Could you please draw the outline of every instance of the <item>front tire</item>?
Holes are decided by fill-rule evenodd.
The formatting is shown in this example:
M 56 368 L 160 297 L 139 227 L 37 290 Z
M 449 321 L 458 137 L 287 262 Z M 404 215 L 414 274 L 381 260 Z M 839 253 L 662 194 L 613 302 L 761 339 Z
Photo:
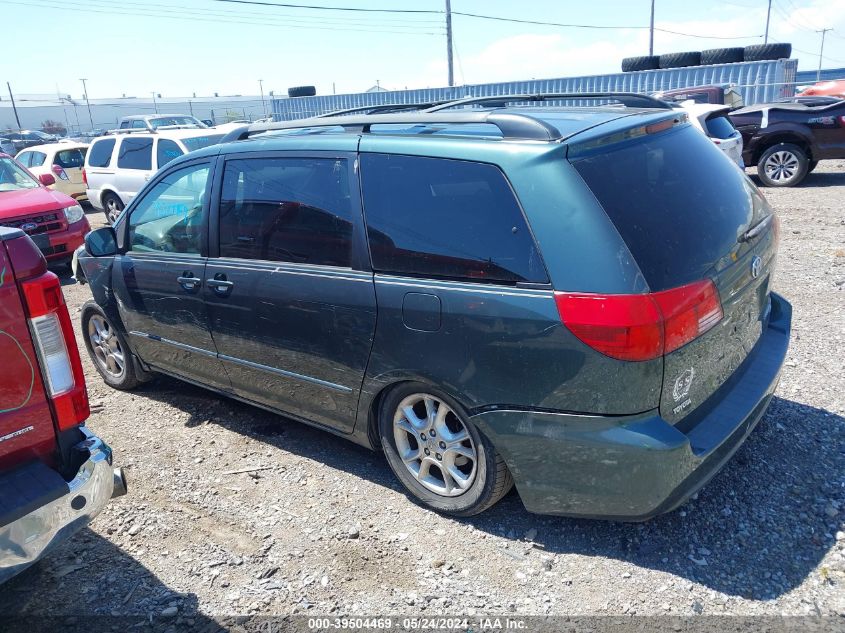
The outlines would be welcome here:
M 512 487 L 513 481 L 504 461 L 487 438 L 481 435 L 460 404 L 437 390 L 419 383 L 408 383 L 391 391 L 385 399 L 379 413 L 379 431 L 380 441 L 391 469 L 413 499 L 428 508 L 447 514 L 466 517 L 480 513 L 498 502 Z
M 143 379 L 136 370 L 134 357 L 125 339 L 101 308 L 92 300 L 83 305 L 81 319 L 82 332 L 87 350 L 95 367 L 107 385 L 120 390 L 132 390 L 142 383 Z
M 809 169 L 809 159 L 805 151 L 797 145 L 786 143 L 781 143 L 766 149 L 760 157 L 757 166 L 758 175 L 763 184 L 770 187 L 790 187 L 795 186 L 801 182 L 807 174 Z

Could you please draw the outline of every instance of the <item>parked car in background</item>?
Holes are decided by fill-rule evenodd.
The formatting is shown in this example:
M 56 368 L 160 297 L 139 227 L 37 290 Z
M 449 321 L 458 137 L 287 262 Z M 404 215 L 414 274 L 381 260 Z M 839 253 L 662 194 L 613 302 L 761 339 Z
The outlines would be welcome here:
M 685 101 L 680 104 L 681 109 L 687 111 L 691 123 L 700 130 L 723 152 L 743 170 L 745 166 L 742 155 L 743 143 L 742 135 L 734 127 L 728 115 L 730 111 L 730 107 L 711 104 L 704 104 L 691 101 Z
M 94 208 L 104 211 L 109 221 L 113 222 L 124 208 L 157 170 L 176 158 L 190 152 L 219 142 L 223 137 L 223 132 L 204 129 L 172 129 L 155 132 L 120 133 L 95 139 L 88 150 L 83 177 L 85 181 L 87 198 Z
M 9 139 L 4 137 L 0 137 L 0 153 L 6 154 L 12 156 L 13 156 L 18 152 L 13 142 Z
M 55 183 L 51 188 L 66 194 L 76 200 L 87 200 L 86 189 L 82 174 L 85 158 L 88 148 L 88 144 L 61 141 L 54 144 L 34 146 L 24 150 L 16 155 L 16 160 L 36 176 L 49 173 L 55 177 Z
M 9 156 L 0 154 L 0 226 L 19 228 L 30 236 L 50 264 L 69 263 L 75 250 L 83 243 L 84 235 L 90 231 L 90 226 L 82 208 L 74 199 L 61 192 L 46 188 L 56 182 L 53 173 L 43 173 L 37 179 L 28 171 Z
M 745 104 L 736 84 L 714 84 L 708 85 L 674 89 L 652 93 L 652 96 L 671 103 L 678 103 L 691 100 L 696 103 L 703 104 L 725 105 L 732 109 L 740 108 Z
M 95 298 L 81 312 L 82 332 L 93 361 L 108 386 L 131 390 L 148 371 L 165 373 L 326 429 L 382 452 L 409 496 L 431 509 L 460 516 L 476 514 L 496 503 L 514 483 L 528 511 L 621 519 L 644 519 L 677 507 L 720 469 L 760 420 L 776 387 L 790 336 L 790 305 L 769 287 L 777 249 L 777 219 L 756 186 L 675 110 L 649 96 L 603 94 L 587 96 L 628 105 L 584 108 L 537 104 L 561 95 L 476 98 L 465 110 L 329 117 L 254 125 L 231 132 L 223 143 L 177 158 L 156 174 L 115 223 L 91 233 L 77 259 Z M 119 344 L 120 368 L 97 352 L 103 322 Z
M 133 115 L 122 118 L 119 123 L 119 129 L 124 130 L 128 129 L 154 131 L 161 127 L 176 128 L 205 128 L 207 126 L 193 116 L 180 114 L 157 114 L 153 115 Z
M 805 88 L 800 92 L 799 96 L 832 96 L 841 98 L 845 98 L 845 79 L 832 80 L 820 82 Z
M 16 153 L 28 147 L 57 142 L 57 137 L 35 130 L 22 130 L 18 132 L 3 132 L 3 136 L 12 142 Z
M 843 100 L 843 97 L 825 96 L 807 96 L 798 94 L 792 97 L 783 98 L 778 101 L 778 103 L 797 103 L 812 106 L 820 106 L 831 105 Z
M 32 240 L 22 230 L 0 226 L 0 394 L 0 584 L 18 574 L 90 522 L 106 505 L 111 497 L 126 493 L 126 484 L 121 469 L 112 467 L 112 451 L 104 442 L 84 426 L 89 410 L 85 380 L 71 321 L 57 276 L 48 270 L 45 260 Z
M 845 100 L 825 105 L 809 105 L 802 103 L 779 103 L 759 104 L 731 112 L 730 117 L 734 125 L 742 133 L 744 144 L 743 156 L 746 165 L 756 165 L 759 178 L 766 186 L 787 187 L 798 185 L 816 166 L 820 160 L 845 158 Z

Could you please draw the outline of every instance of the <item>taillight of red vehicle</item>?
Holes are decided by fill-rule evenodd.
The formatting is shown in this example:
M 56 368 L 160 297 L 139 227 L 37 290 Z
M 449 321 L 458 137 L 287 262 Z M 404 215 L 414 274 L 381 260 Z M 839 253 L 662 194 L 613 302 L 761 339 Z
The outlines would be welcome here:
M 60 431 L 69 429 L 82 423 L 91 415 L 82 367 L 67 307 L 64 301 L 59 280 L 54 273 L 47 271 L 33 278 L 22 281 L 20 287 L 25 300 L 30 328 L 47 390 L 55 415 L 57 425 Z
M 563 323 L 573 334 L 590 347 L 610 357 L 628 361 L 641 361 L 650 360 L 672 352 L 702 335 L 720 321 L 723 315 L 717 289 L 711 280 L 703 280 L 665 291 L 632 295 L 606 295 L 579 293 L 555 292 L 555 300 Z
M 83 182 L 86 186 L 88 185 L 87 176 L 86 170 L 83 168 L 81 172 Z

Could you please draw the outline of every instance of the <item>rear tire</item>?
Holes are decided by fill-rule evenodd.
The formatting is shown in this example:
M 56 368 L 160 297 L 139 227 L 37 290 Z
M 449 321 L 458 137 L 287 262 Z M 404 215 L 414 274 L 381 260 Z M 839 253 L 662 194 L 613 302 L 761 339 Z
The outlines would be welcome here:
M 487 438 L 481 435 L 460 404 L 438 390 L 420 383 L 406 383 L 390 392 L 384 400 L 379 412 L 379 438 L 389 465 L 413 500 L 430 509 L 455 516 L 467 517 L 480 513 L 497 503 L 512 487 L 513 481 L 504 461 Z
M 758 175 L 763 184 L 770 187 L 792 187 L 800 183 L 808 173 L 809 161 L 807 154 L 801 147 L 788 143 L 782 143 L 772 146 L 765 150 L 758 161 L 757 166 Z
M 104 211 L 108 224 L 113 225 L 117 218 L 124 209 L 124 204 L 118 195 L 112 192 L 106 192 L 102 198 L 102 202 Z
M 92 362 L 106 384 L 118 390 L 132 390 L 144 381 L 145 376 L 139 376 L 135 366 L 136 361 L 126 340 L 97 303 L 89 301 L 82 306 L 81 327 L 86 347 Z

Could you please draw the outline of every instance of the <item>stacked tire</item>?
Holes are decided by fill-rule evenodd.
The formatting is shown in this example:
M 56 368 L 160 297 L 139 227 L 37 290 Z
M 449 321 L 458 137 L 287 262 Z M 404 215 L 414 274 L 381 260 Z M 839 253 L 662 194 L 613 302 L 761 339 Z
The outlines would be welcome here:
M 739 47 L 734 47 L 672 53 L 657 55 L 623 58 L 622 63 L 622 71 L 626 72 L 687 67 L 757 61 L 787 59 L 791 57 L 792 47 L 790 43 L 772 43 Z
M 288 96 L 291 97 L 316 96 L 316 88 L 313 86 L 298 86 L 296 87 L 290 87 L 288 90 Z

